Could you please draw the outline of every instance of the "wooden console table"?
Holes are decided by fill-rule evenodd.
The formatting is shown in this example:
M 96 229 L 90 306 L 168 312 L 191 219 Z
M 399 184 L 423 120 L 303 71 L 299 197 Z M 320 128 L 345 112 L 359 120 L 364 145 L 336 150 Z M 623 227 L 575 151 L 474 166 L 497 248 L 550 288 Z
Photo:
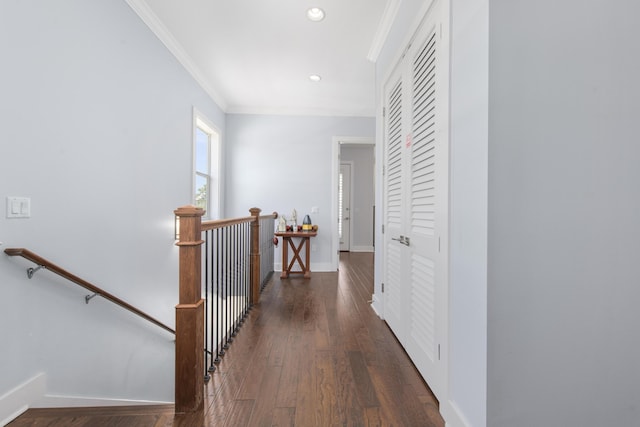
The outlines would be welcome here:
M 317 231 L 297 231 L 295 232 L 276 232 L 274 236 L 283 237 L 282 256 L 282 269 L 281 278 L 288 278 L 290 274 L 304 274 L 304 278 L 311 278 L 310 263 L 310 238 L 317 236 Z M 306 248 L 305 261 L 303 261 L 299 254 L 304 245 Z M 302 271 L 292 271 L 292 269 L 296 261 L 297 261 Z M 288 254 L 288 249 L 290 245 L 293 251 L 291 262 L 289 261 Z M 300 242 L 297 246 L 293 240 L 295 238 L 300 238 Z

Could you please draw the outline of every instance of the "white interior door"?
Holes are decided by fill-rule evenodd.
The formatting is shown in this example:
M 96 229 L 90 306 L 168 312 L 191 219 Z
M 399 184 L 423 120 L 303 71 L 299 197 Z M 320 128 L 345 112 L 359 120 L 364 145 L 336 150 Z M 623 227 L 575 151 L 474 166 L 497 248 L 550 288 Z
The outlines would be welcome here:
M 407 269 L 402 265 L 403 255 L 405 248 L 400 242 L 400 236 L 404 236 L 405 228 L 403 215 L 405 178 L 406 171 L 403 153 L 403 136 L 404 128 L 403 124 L 405 105 L 401 68 L 397 68 L 385 87 L 385 105 L 384 109 L 385 129 L 385 140 L 384 153 L 385 161 L 383 169 L 384 195 L 384 268 L 385 272 L 383 286 L 385 314 L 385 320 L 402 343 L 401 334 L 405 327 L 404 323 L 405 291 L 402 284 L 407 282 L 404 273 Z
M 448 261 L 447 257 L 448 237 L 448 45 L 446 20 L 438 7 L 441 2 L 437 0 L 403 58 L 385 86 L 385 217 L 385 319 L 437 397 L 443 396 L 446 386 L 447 369 L 445 352 L 447 347 Z
M 352 215 L 351 214 L 351 165 L 348 163 L 341 163 L 338 182 L 339 186 L 338 205 L 339 210 L 338 221 L 339 247 L 341 251 L 350 251 L 350 227 Z

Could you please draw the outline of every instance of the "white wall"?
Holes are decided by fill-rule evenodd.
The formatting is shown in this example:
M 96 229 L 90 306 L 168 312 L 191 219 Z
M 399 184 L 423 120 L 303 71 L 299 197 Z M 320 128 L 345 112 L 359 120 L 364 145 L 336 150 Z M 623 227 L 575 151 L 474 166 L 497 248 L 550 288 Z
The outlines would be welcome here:
M 640 224 L 638 116 L 640 61 L 638 51 L 640 3 L 631 1 L 490 1 L 489 219 L 488 276 L 489 288 L 488 425 L 493 426 L 636 426 L 640 417 L 640 355 L 638 263 L 640 251 Z
M 294 207 L 297 211 L 299 224 L 306 213 L 312 217 L 312 221 L 319 226 L 318 236 L 312 239 L 311 271 L 328 271 L 335 268 L 332 262 L 331 245 L 332 232 L 331 219 L 331 197 L 332 137 L 339 136 L 373 137 L 375 118 L 248 115 L 232 115 L 227 115 L 227 129 L 226 162 L 228 169 L 225 195 L 226 217 L 248 216 L 248 209 L 254 206 L 261 208 L 266 213 L 276 212 L 283 213 L 288 219 Z M 277 249 L 275 260 L 277 266 L 281 264 L 281 253 Z M 318 214 L 311 214 L 311 207 L 318 207 Z
M 0 3 L 0 51 L 3 57 L 0 84 L 0 235 L 1 247 L 26 247 L 133 304 L 172 327 L 177 296 L 177 251 L 173 239 L 173 209 L 191 202 L 191 143 L 192 109 L 194 105 L 224 131 L 224 115 L 123 1 L 76 1 L 53 2 L 41 1 Z M 0 397 L 44 371 L 49 404 L 56 395 L 67 403 L 77 403 L 73 396 L 113 399 L 173 401 L 174 336 L 97 297 L 85 305 L 85 291 L 43 270 L 30 281 L 24 271 L 31 263 L 2 255 L 0 259 L 0 318 L 3 349 L 0 353 Z M 28 219 L 6 219 L 4 213 L 6 196 L 30 196 L 33 215 Z
M 373 251 L 373 219 L 374 197 L 374 146 L 370 144 L 362 144 L 346 145 L 342 144 L 340 148 L 340 160 L 343 162 L 351 162 L 352 166 L 352 180 L 350 224 L 352 240 L 351 241 L 351 251 Z
M 466 424 L 481 427 L 486 425 L 487 262 L 487 176 L 488 160 L 488 1 L 466 0 L 453 0 L 451 6 L 451 131 L 450 150 L 451 154 L 450 185 L 450 289 L 449 328 L 450 336 L 449 385 L 450 421 L 457 418 Z

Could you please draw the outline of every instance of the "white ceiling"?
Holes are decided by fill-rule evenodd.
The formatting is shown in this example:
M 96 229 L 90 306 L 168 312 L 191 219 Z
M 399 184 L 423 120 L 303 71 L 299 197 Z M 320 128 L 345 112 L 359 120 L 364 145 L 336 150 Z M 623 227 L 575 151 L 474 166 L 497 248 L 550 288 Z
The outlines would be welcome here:
M 400 0 L 126 0 L 129 4 L 224 110 L 230 113 L 338 115 L 343 116 L 375 116 L 375 60 L 387 33 L 394 7 Z M 311 7 L 321 7 L 327 13 L 322 22 L 311 22 L 306 17 L 306 11 Z M 308 80 L 311 73 L 322 76 L 321 82 L 315 83 Z

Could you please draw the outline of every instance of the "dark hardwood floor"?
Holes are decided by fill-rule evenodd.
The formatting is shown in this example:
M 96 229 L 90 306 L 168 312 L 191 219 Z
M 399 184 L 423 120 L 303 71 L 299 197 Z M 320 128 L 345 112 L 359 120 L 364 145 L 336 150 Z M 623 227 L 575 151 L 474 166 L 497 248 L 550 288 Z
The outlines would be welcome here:
M 313 273 L 310 280 L 295 277 L 281 280 L 276 273 L 263 292 L 260 303 L 255 307 L 206 387 L 205 412 L 197 415 L 174 415 L 172 406 L 112 408 L 31 409 L 11 423 L 10 427 L 35 426 L 121 426 L 125 427 L 142 426 L 166 427 L 199 426 L 406 426 L 443 427 L 444 423 L 438 412 L 438 403 L 384 322 L 378 318 L 370 306 L 373 284 L 373 253 L 341 253 L 339 273 Z

